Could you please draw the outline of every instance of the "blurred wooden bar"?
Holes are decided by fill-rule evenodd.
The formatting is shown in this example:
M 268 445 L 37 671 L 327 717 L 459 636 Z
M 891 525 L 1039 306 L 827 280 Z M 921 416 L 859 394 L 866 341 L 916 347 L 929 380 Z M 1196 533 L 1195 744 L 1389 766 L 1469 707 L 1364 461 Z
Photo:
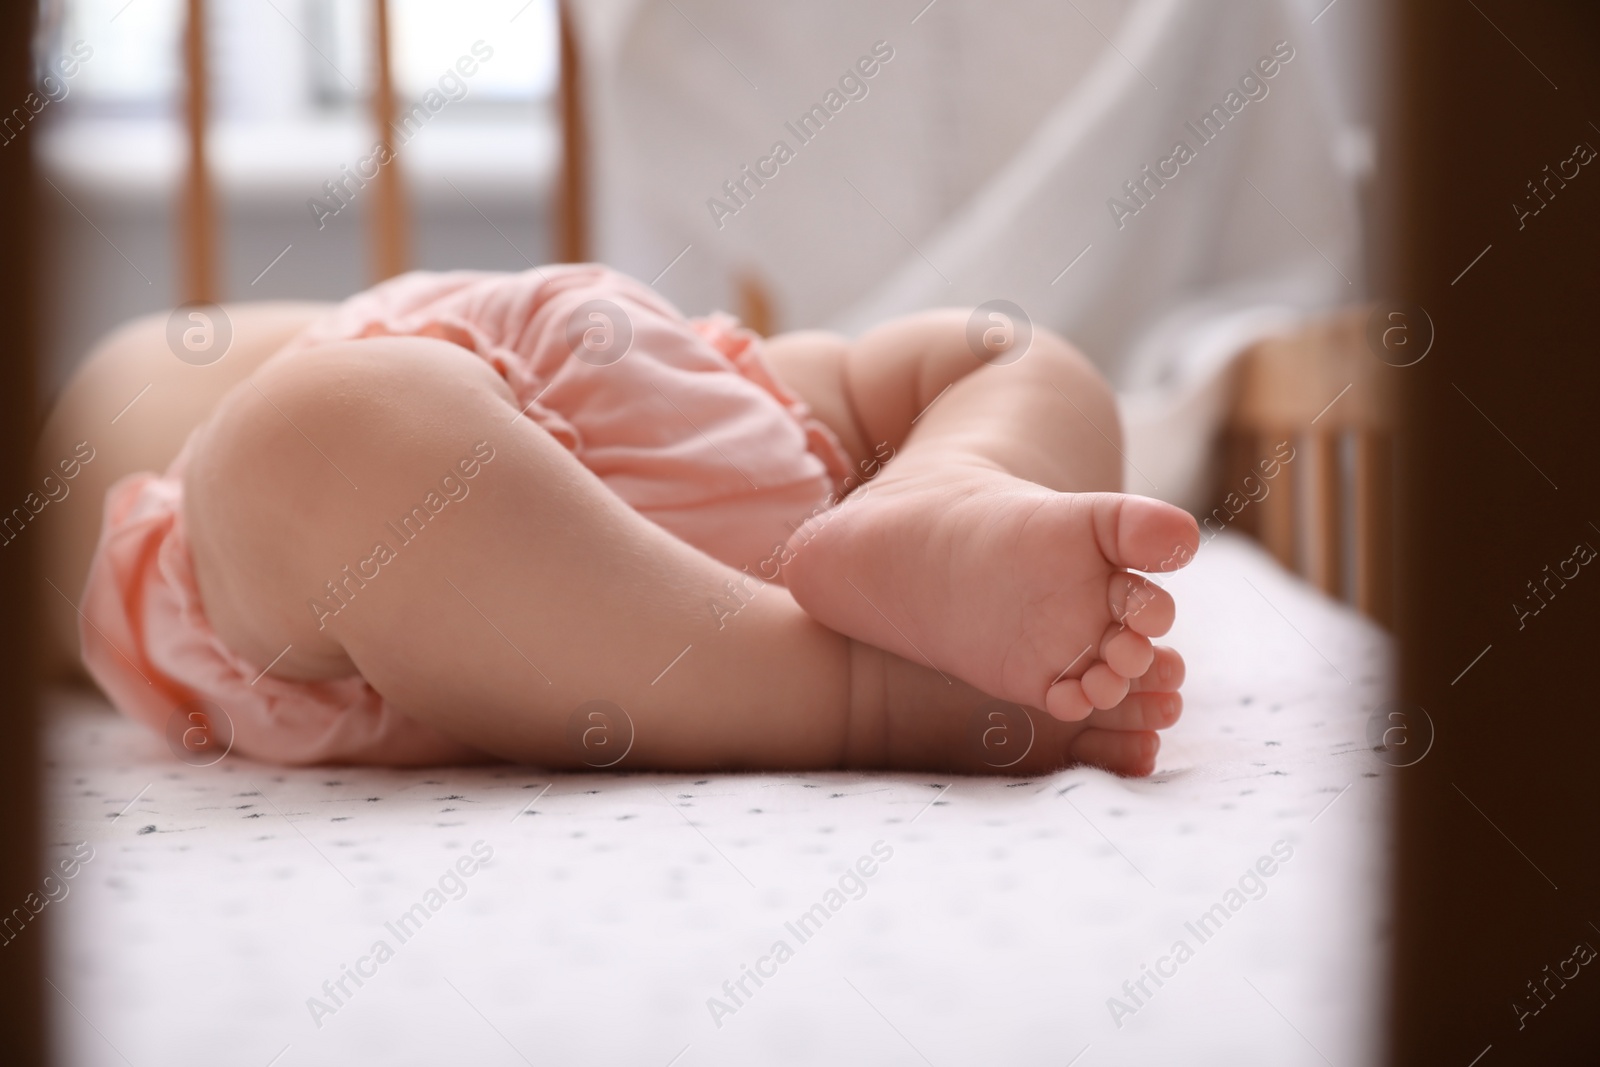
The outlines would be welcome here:
M 1394 564 L 1395 509 L 1393 499 L 1395 483 L 1395 450 L 1390 436 L 1373 433 L 1357 435 L 1354 477 L 1355 489 L 1355 602 L 1361 611 L 1387 623 L 1393 618 L 1396 571 Z
M 1297 569 L 1297 502 L 1300 476 L 1293 461 L 1283 465 L 1275 478 L 1271 480 L 1269 493 L 1257 503 L 1247 504 L 1244 511 L 1259 507 L 1259 524 L 1257 536 L 1283 567 L 1292 570 Z M 1228 491 L 1248 500 L 1243 479 L 1251 477 L 1261 480 L 1258 464 L 1260 459 L 1273 456 L 1276 445 L 1285 439 L 1294 446 L 1296 435 L 1292 432 L 1277 436 L 1257 430 L 1244 437 L 1252 445 L 1242 470 L 1228 482 Z
M 379 154 L 380 164 L 374 181 L 373 210 L 370 221 L 374 280 L 381 281 L 408 270 L 410 254 L 409 222 L 405 204 L 402 176 L 393 141 L 395 114 L 390 23 L 387 0 L 372 0 L 372 12 L 375 82 L 371 96 L 372 118 L 383 151 Z
M 218 241 L 215 196 L 207 160 L 207 140 L 209 121 L 209 97 L 205 0 L 187 0 L 187 12 L 182 41 L 185 85 L 184 108 L 187 150 L 186 170 L 178 213 L 181 223 L 181 300 L 215 302 L 220 298 L 217 252 Z
M 1260 477 L 1259 462 L 1272 459 L 1281 441 L 1295 448 L 1293 460 L 1284 463 L 1261 502 L 1246 507 L 1238 529 L 1254 534 L 1280 562 L 1338 600 L 1353 588 L 1355 606 L 1382 625 L 1392 625 L 1394 616 L 1393 513 L 1392 439 L 1394 431 L 1394 368 L 1383 363 L 1366 347 L 1365 326 L 1370 309 L 1361 306 L 1312 322 L 1294 334 L 1262 340 L 1242 356 L 1233 407 L 1226 430 L 1225 467 L 1216 495 L 1220 502 L 1230 493 L 1245 495 L 1245 477 Z M 1354 442 L 1354 471 L 1345 470 L 1346 442 Z M 1354 574 L 1346 574 L 1346 560 L 1353 560 Z
M 1390 227 L 1377 232 L 1393 245 L 1393 291 L 1427 312 L 1439 339 L 1430 357 L 1397 373 L 1402 387 L 1396 446 L 1400 669 L 1397 701 L 1425 713 L 1435 742 L 1426 758 L 1387 775 L 1398 794 L 1398 823 L 1388 834 L 1396 902 L 1383 926 L 1394 947 L 1381 1063 L 1504 1067 L 1600 1063 L 1600 977 L 1593 961 L 1600 942 L 1600 796 L 1594 768 L 1600 740 L 1594 680 L 1587 672 L 1600 631 L 1600 583 L 1591 564 L 1549 604 L 1529 594 L 1581 541 L 1598 545 L 1600 361 L 1595 360 L 1595 293 L 1600 290 L 1600 209 L 1592 165 L 1542 210 L 1530 193 L 1566 154 L 1597 143 L 1594 87 L 1600 83 L 1600 3 L 1530 4 L 1410 0 L 1391 5 L 1400 27 L 1393 60 L 1404 108 L 1377 157 L 1399 163 Z M 1381 449 L 1357 464 L 1371 477 L 1389 469 Z M 1519 196 L 1534 205 L 1538 218 L 1518 218 Z
M 40 878 L 47 873 L 41 851 L 39 714 L 37 701 L 40 618 L 34 563 L 40 546 L 37 537 L 21 537 L 0 552 L 0 674 L 5 680 L 0 705 L 6 728 L 0 758 L 0 914 L 7 916 L 43 891 Z M 44 187 L 33 171 L 35 129 L 29 128 L 0 151 L 0 201 L 6 205 L 5 239 L 0 241 L 0 316 L 6 324 L 6 343 L 0 363 L 0 499 L 16 503 L 37 486 L 29 467 L 38 425 L 36 374 L 41 301 L 36 191 Z M 41 929 L 6 935 L 0 950 L 0 1060 L 7 1064 L 30 1065 L 50 1063 L 48 1035 L 52 1019 L 72 1010 L 43 984 L 43 965 L 51 931 Z M 0 99 L 18 103 L 38 88 L 31 49 L 39 3 L 7 3 L 0 10 Z
M 559 0 L 557 7 L 559 50 L 558 112 L 561 124 L 562 152 L 553 199 L 553 247 L 557 262 L 585 262 L 589 260 L 587 143 L 582 86 L 581 54 L 573 21 L 573 0 Z
M 1310 487 L 1306 502 L 1309 513 L 1305 528 L 1308 540 L 1305 565 L 1309 579 L 1326 593 L 1337 599 L 1344 598 L 1343 565 L 1346 543 L 1344 522 L 1346 487 L 1342 463 L 1344 436 L 1338 432 L 1321 431 L 1308 435 Z
M 764 337 L 772 336 L 778 329 L 773 302 L 769 289 L 763 282 L 759 274 L 752 269 L 746 269 L 735 278 L 735 288 L 737 295 L 738 316 L 745 327 Z

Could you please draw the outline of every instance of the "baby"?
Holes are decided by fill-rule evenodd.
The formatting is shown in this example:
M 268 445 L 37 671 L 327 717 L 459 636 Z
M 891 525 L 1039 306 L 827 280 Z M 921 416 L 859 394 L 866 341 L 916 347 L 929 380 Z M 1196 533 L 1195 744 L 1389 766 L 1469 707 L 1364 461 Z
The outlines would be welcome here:
M 1119 492 L 1123 462 L 1113 395 L 1088 362 L 1061 339 L 1037 328 L 1020 356 L 1009 330 L 969 331 L 966 311 L 933 311 L 888 322 L 855 339 L 804 331 L 763 340 L 722 315 L 687 320 L 647 286 L 597 265 L 564 265 L 518 273 L 405 274 L 338 305 L 238 305 L 194 328 L 232 330 L 223 358 L 191 358 L 163 316 L 126 326 L 78 371 L 46 429 L 43 460 L 87 442 L 77 504 L 57 506 L 46 571 L 75 618 L 84 664 L 119 709 L 161 731 L 192 721 L 246 756 L 287 763 L 440 763 L 496 757 L 552 767 L 686 770 L 888 768 L 1035 773 L 1082 761 L 1134 776 L 1152 771 L 1159 737 L 1181 712 L 1182 658 L 1150 642 L 1173 624 L 1172 598 L 1137 572 L 1183 566 L 1199 545 L 1195 522 L 1180 508 Z M 1016 759 L 994 760 L 987 723 L 1004 723 Z

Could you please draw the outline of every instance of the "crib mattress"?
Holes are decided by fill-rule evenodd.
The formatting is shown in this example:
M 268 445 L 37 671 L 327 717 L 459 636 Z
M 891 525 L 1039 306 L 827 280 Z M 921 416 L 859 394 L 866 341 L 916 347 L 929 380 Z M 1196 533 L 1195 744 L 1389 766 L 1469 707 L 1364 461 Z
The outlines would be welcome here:
M 1367 744 L 1367 719 L 1388 697 L 1391 652 L 1381 631 L 1287 575 L 1250 542 L 1223 534 L 1170 583 L 1181 609 L 1172 639 L 1189 661 L 1185 719 L 1168 734 L 1156 776 L 1131 782 L 1088 768 L 1028 779 L 892 774 L 724 775 L 548 774 L 522 768 L 285 770 L 230 757 L 203 769 L 176 762 L 161 740 L 88 698 L 56 696 L 47 733 L 51 919 L 16 935 L 50 937 L 50 1002 L 64 1063 L 105 1065 L 518 1064 L 1074 1064 L 1358 1064 L 1376 1059 L 1386 944 L 1387 810 L 1393 775 Z M 54 864 L 77 856 L 70 880 Z

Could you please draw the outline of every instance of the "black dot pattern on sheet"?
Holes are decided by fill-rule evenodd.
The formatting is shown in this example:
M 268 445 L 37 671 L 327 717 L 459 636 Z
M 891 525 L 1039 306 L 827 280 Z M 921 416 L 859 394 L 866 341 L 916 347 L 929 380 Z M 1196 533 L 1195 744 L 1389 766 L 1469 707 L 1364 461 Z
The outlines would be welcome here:
M 943 907 L 942 923 L 970 922 L 1017 938 L 1038 910 L 1018 907 L 1070 883 L 1081 921 L 1071 938 L 1112 937 L 1128 915 L 1169 909 L 1193 917 L 1254 857 L 1280 838 L 1294 845 L 1308 874 L 1335 832 L 1366 816 L 1400 772 L 1380 765 L 1364 741 L 1365 716 L 1386 698 L 1382 673 L 1359 668 L 1384 654 L 1382 637 L 1357 628 L 1332 638 L 1306 631 L 1356 684 L 1345 683 L 1279 616 L 1262 609 L 1258 620 L 1230 638 L 1250 648 L 1248 678 L 1237 662 L 1183 648 L 1191 663 L 1184 720 L 1167 735 L 1159 774 L 1132 782 L 1086 768 L 1024 778 L 842 773 L 685 775 L 597 772 L 561 775 L 524 767 L 282 769 L 231 757 L 208 769 L 175 765 L 162 737 L 87 705 L 50 718 L 50 839 L 61 857 L 86 838 L 97 851 L 68 904 L 96 930 L 129 934 L 70 943 L 72 967 L 61 988 L 112 1035 L 125 1034 L 148 1002 L 80 995 L 80 985 L 138 962 L 139 973 L 159 974 L 161 944 L 248 945 L 257 957 L 296 965 L 294 982 L 270 991 L 305 1026 L 303 975 L 330 975 L 480 839 L 495 855 L 448 914 L 449 934 L 402 965 L 421 973 L 430 951 L 461 963 L 461 974 L 501 951 L 529 952 L 558 972 L 573 964 L 560 951 L 579 926 L 616 960 L 627 949 L 678 932 L 714 947 L 715 966 L 732 974 L 749 944 L 815 899 L 879 839 L 895 848 L 867 895 L 839 918 L 876 951 L 928 950 L 907 927 L 905 904 L 921 895 Z M 490 1019 L 515 1019 L 518 1007 L 493 1003 L 492 983 L 469 984 L 449 973 Z M 1129 972 L 1154 946 L 1147 926 L 1114 947 Z M 1304 612 L 1283 588 L 1262 589 L 1298 625 Z M 363 992 L 363 1011 L 378 1013 L 388 992 Z M 297 929 L 284 929 L 284 914 L 304 915 Z M 525 984 L 514 994 L 530 998 L 544 986 Z M 830 948 L 804 965 L 819 969 Z M 387 971 L 388 989 L 405 986 Z

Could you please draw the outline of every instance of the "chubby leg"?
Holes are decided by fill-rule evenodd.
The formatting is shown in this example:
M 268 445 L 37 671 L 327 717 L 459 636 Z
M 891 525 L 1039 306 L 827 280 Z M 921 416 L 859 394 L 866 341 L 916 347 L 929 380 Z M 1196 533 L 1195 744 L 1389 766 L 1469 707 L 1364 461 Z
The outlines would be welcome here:
M 186 517 L 204 604 L 218 635 L 241 655 L 289 678 L 322 679 L 359 672 L 396 707 L 453 737 L 505 758 L 554 766 L 581 766 L 585 753 L 568 739 L 574 711 L 590 700 L 605 699 L 625 709 L 635 731 L 628 769 L 911 767 L 983 771 L 990 765 L 970 742 L 972 717 L 989 698 L 927 669 L 834 632 L 808 616 L 782 587 L 765 586 L 720 631 L 704 605 L 738 575 L 635 514 L 534 423 L 518 416 L 509 391 L 482 361 L 446 343 L 423 339 L 373 339 L 273 360 L 229 395 L 202 430 L 185 482 Z M 1153 755 L 1151 729 L 1171 723 L 1181 665 L 1159 661 L 1144 679 L 1145 698 L 1081 724 L 1039 720 L 1033 751 L 1011 770 L 1023 773 L 1089 760 L 1126 773 L 1146 773 Z M 414 531 L 403 522 L 432 491 L 438 510 Z
M 796 533 L 783 579 L 806 611 L 834 629 L 966 681 L 989 693 L 1075 721 L 1118 705 L 1153 662 L 1149 638 L 1167 632 L 1175 610 L 1166 592 L 1127 570 L 1168 571 L 1189 561 L 1198 544 L 1197 529 L 1187 513 L 1158 501 L 1121 494 L 1120 432 L 1111 391 L 1083 357 L 1050 332 L 1036 329 L 1026 354 L 1008 363 L 1003 348 L 981 359 L 968 347 L 965 311 L 916 315 L 881 326 L 853 342 L 814 333 L 775 339 L 771 347 L 777 367 L 862 458 L 887 443 L 899 450 L 876 479 Z
M 168 315 L 163 313 L 135 319 L 106 336 L 84 360 L 62 392 L 44 426 L 36 455 L 38 483 L 64 457 L 87 454 L 92 457 L 62 491 L 69 494 L 42 511 L 37 521 L 42 575 L 64 595 L 45 587 L 40 598 L 49 622 L 49 675 L 65 674 L 69 663 L 77 670 L 77 617 L 71 600 L 83 587 L 101 527 L 103 501 L 111 484 L 132 472 L 165 470 L 192 429 L 206 419 L 224 394 L 247 377 L 330 304 L 270 302 L 224 306 L 232 342 L 215 361 L 184 362 L 175 355 L 167 339 Z

